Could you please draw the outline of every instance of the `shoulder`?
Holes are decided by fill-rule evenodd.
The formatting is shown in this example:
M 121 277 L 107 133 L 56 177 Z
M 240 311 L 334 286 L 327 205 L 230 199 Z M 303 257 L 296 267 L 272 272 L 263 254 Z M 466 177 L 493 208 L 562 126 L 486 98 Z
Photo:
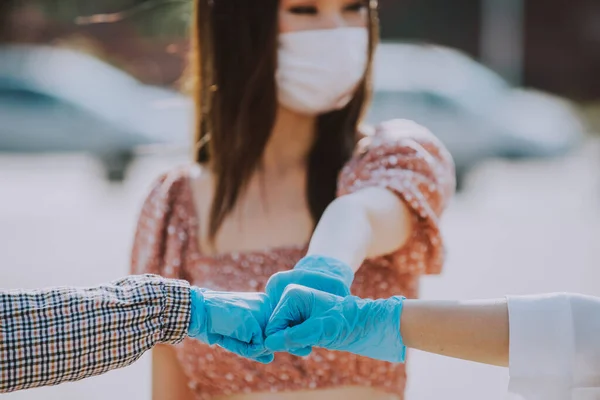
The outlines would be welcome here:
M 431 145 L 441 148 L 444 147 L 437 137 L 428 129 L 414 121 L 405 119 L 395 119 L 383 122 L 375 126 L 371 126 L 361 127 L 360 139 L 356 149 L 358 153 L 364 153 L 371 149 L 390 147 L 407 146 L 412 142 Z
M 194 169 L 194 165 L 184 165 L 176 167 L 161 174 L 155 179 L 151 185 L 151 192 L 155 194 L 158 197 L 166 198 L 171 194 L 175 194 L 188 184 L 191 175 Z
M 356 147 L 354 160 L 360 159 L 364 162 L 376 163 L 381 162 L 395 164 L 397 160 L 419 160 L 436 166 L 451 175 L 454 173 L 454 162 L 451 155 L 444 145 L 428 128 L 413 121 L 404 119 L 393 119 L 364 130 Z
M 151 185 L 147 199 L 151 201 L 155 204 L 171 204 L 181 199 L 184 195 L 192 186 L 196 186 L 199 182 L 204 182 L 204 186 L 210 186 L 206 183 L 208 174 L 205 167 L 195 164 L 186 164 L 174 168 L 168 171 L 163 173 L 156 178 Z
M 167 172 L 160 175 L 153 183 L 145 202 L 143 211 L 152 215 L 158 216 L 177 209 L 188 212 L 203 214 L 211 205 L 214 189 L 214 175 L 208 167 L 197 164 L 190 164 L 177 167 Z
M 439 187 L 444 196 L 451 197 L 454 190 L 454 163 L 450 154 L 438 138 L 425 127 L 413 121 L 399 119 L 384 122 L 372 128 L 362 129 L 363 133 L 356 147 L 354 155 L 342 170 L 338 182 L 338 194 L 344 194 L 371 185 L 399 186 L 423 184 L 427 182 L 428 187 Z

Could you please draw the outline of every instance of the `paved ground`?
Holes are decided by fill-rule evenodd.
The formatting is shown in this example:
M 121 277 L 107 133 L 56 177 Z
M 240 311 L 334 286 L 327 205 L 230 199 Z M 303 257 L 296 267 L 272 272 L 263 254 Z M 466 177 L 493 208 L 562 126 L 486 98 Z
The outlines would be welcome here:
M 591 142 L 588 148 L 566 159 L 548 162 L 518 164 L 492 163 L 482 168 L 471 177 L 471 190 L 455 199 L 444 220 L 449 253 L 447 266 L 442 276 L 424 278 L 422 297 L 461 299 L 550 291 L 575 291 L 600 296 L 600 146 Z M 128 251 L 138 208 L 152 179 L 161 171 L 181 161 L 175 158 L 147 159 L 136 163 L 126 187 L 111 186 L 99 180 L 100 173 L 92 162 L 82 157 L 15 158 L 0 156 L 0 252 L 1 256 L 0 287 L 29 287 L 70 284 L 88 285 L 119 277 L 127 272 Z M 450 399 L 503 400 L 508 377 L 506 370 L 471 364 L 416 352 L 411 355 L 408 400 Z M 150 399 L 149 358 L 145 357 L 132 367 L 83 382 L 3 396 L 8 400 Z

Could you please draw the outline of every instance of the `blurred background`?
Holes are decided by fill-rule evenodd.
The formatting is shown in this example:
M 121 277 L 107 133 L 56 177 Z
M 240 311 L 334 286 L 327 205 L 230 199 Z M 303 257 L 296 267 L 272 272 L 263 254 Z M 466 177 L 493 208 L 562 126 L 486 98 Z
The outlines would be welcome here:
M 442 275 L 422 279 L 423 298 L 461 299 L 566 290 L 600 296 L 600 2 L 594 0 L 380 0 L 382 42 L 376 57 L 373 105 L 366 120 L 372 123 L 391 118 L 409 118 L 427 126 L 444 142 L 456 160 L 459 191 L 443 220 L 449 259 Z M 91 285 L 126 275 L 134 224 L 150 184 L 159 173 L 188 160 L 192 115 L 190 100 L 181 94 L 188 47 L 187 35 L 190 0 L 0 0 L 0 252 L 2 259 L 0 286 L 8 288 L 60 285 Z M 508 376 L 505 370 L 414 352 L 410 354 L 408 399 L 505 399 Z M 65 399 L 150 399 L 150 361 L 147 355 L 134 366 L 82 382 L 2 396 L 10 400 Z

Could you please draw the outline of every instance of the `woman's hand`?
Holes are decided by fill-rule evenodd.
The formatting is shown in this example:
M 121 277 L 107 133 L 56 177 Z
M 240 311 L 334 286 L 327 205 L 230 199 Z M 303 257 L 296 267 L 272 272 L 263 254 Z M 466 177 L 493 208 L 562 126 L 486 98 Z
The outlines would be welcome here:
M 264 330 L 273 309 L 272 304 L 266 294 L 262 293 L 221 292 L 195 288 L 191 289 L 192 310 L 190 324 L 188 332 L 189 336 L 210 345 L 216 344 L 238 355 L 263 363 L 270 363 L 274 358 L 272 353 L 264 347 Z
M 395 362 L 404 362 L 406 350 L 400 332 L 400 322 L 404 298 L 394 297 L 384 300 L 370 300 L 349 296 L 344 298 L 320 291 L 296 285 L 289 285 L 270 319 L 265 332 L 267 348 L 272 351 L 286 351 L 298 355 L 308 355 L 313 345 L 331 350 L 345 351 L 380 360 Z

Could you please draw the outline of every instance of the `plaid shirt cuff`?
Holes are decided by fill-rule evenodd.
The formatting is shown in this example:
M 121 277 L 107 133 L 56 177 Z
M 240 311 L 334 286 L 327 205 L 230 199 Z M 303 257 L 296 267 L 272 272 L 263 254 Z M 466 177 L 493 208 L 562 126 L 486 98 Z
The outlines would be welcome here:
M 188 331 L 190 322 L 191 310 L 191 305 L 190 286 L 188 282 L 181 280 L 169 280 L 163 279 L 164 302 L 163 317 L 163 334 L 161 340 L 162 343 L 176 344 L 184 340 L 188 335 Z

